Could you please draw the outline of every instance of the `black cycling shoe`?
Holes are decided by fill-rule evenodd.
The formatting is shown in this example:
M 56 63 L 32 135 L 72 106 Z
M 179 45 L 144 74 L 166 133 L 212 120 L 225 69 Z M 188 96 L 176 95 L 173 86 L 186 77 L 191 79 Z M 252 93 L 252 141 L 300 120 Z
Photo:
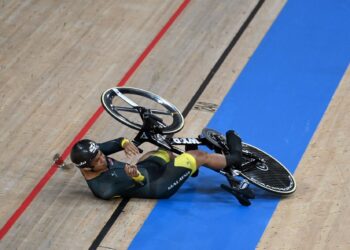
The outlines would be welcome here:
M 240 169 L 241 164 L 242 160 L 242 143 L 241 139 L 233 130 L 229 130 L 226 134 L 226 138 L 227 144 L 229 150 L 229 154 L 225 155 L 227 164 L 227 166 L 232 166 L 237 169 Z

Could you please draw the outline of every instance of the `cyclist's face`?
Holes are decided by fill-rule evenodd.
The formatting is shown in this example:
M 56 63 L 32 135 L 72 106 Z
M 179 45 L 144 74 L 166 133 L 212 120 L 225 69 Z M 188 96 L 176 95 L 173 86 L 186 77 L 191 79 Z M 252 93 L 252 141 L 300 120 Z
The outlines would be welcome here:
M 93 169 L 94 170 L 96 171 L 106 169 L 107 167 L 107 161 L 105 155 L 100 151 L 99 151 L 95 158 L 92 160 L 91 165 Z

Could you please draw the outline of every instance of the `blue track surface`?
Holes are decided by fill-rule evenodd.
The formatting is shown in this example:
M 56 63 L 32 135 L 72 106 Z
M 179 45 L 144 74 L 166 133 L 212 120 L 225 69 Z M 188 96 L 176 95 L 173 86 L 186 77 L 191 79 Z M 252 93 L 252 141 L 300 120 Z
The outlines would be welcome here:
M 290 0 L 286 5 L 278 18 L 218 110 L 208 126 L 223 132 L 232 128 L 236 129 L 245 141 L 261 148 L 275 156 L 292 171 L 294 171 L 327 107 L 334 92 L 350 61 L 350 1 L 317 0 L 312 1 Z M 247 208 L 241 206 L 227 193 L 220 189 L 219 185 L 225 181 L 221 176 L 207 170 L 202 169 L 198 178 L 188 180 L 175 196 L 168 200 L 159 201 L 151 214 L 130 246 L 131 249 L 220 249 L 254 249 L 263 233 L 279 201 L 277 198 L 261 195 L 253 201 L 253 205 Z

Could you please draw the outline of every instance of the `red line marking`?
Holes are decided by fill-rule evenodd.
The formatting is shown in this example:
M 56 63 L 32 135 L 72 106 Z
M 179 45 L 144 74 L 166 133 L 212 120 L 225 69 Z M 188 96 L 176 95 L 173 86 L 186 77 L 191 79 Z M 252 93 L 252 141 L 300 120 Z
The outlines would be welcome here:
M 47 172 L 37 184 L 23 202 L 8 220 L 5 225 L 1 228 L 0 233 L 0 240 L 4 239 L 3 238 L 35 198 L 43 188 L 46 184 L 56 172 L 58 168 L 54 163 Z M 139 57 L 128 71 L 117 85 L 119 87 L 124 86 L 129 79 L 134 73 L 148 55 L 153 49 L 163 36 L 186 7 L 191 0 L 184 0 L 183 2 L 151 42 Z M 71 149 L 73 145 L 83 137 L 100 116 L 104 110 L 102 106 L 99 107 L 72 141 L 69 145 L 64 151 L 62 155 L 62 159 L 65 160 L 69 154 Z

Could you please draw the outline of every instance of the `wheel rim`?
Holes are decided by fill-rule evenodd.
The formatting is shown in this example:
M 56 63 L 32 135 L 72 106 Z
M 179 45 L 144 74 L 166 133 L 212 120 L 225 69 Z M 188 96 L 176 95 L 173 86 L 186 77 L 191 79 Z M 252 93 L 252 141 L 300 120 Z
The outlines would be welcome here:
M 136 99 L 138 105 L 151 109 L 155 115 L 165 119 L 166 126 L 163 129 L 162 134 L 168 134 L 175 133 L 181 130 L 184 125 L 184 118 L 178 109 L 172 104 L 163 98 L 151 92 L 137 88 L 125 87 L 119 87 L 108 89 L 101 95 L 101 101 L 104 108 L 112 117 L 127 126 L 138 131 L 142 128 L 143 123 L 138 112 L 139 111 L 127 103 L 115 93 L 114 89 L 131 99 Z M 151 107 L 144 106 L 146 105 L 151 106 Z

